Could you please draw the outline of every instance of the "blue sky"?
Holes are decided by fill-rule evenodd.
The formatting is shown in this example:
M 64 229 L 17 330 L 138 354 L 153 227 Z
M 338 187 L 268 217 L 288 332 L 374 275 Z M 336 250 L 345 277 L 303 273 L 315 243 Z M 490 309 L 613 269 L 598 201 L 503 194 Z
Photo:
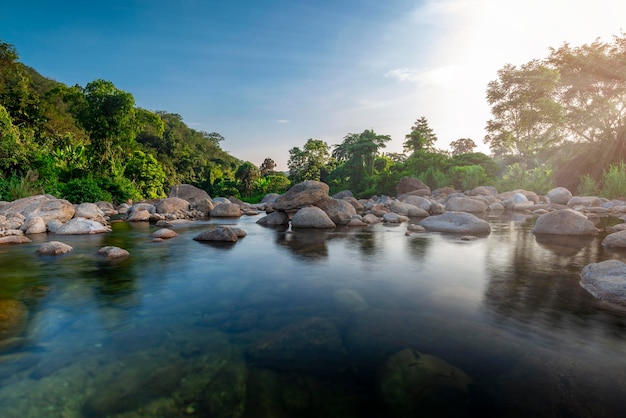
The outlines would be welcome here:
M 0 40 L 15 45 L 23 62 L 48 77 L 72 86 L 103 78 L 134 95 L 138 107 L 180 114 L 188 125 L 199 130 L 220 132 L 226 139 L 221 146 L 237 157 L 260 165 L 265 157 L 272 157 L 284 171 L 290 148 L 303 145 L 308 138 L 322 139 L 332 145 L 339 143 L 346 134 L 370 129 L 393 138 L 386 151 L 401 152 L 404 138 L 415 120 L 424 115 L 439 138 L 437 147 L 446 149 L 451 141 L 469 136 L 487 153 L 482 141 L 489 110 L 485 97 L 486 85 L 506 63 L 520 64 L 548 55 L 548 47 L 557 47 L 566 41 L 574 45 L 617 34 L 625 27 L 626 6 L 614 0 L 581 1 L 577 0 L 435 0 L 431 1 L 379 0 L 305 1 L 301 0 L 161 1 L 31 1 L 5 3 L 0 20 Z

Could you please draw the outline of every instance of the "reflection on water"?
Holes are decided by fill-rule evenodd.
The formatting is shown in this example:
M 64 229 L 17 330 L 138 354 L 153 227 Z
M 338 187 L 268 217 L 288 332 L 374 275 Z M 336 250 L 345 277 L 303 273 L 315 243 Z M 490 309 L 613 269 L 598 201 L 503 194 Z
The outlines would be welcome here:
M 580 271 L 585 264 L 611 258 L 623 259 L 626 254 L 604 250 L 600 237 L 558 239 L 531 235 L 533 217 L 518 214 L 489 218 L 493 233 L 473 241 L 462 241 L 459 236 L 435 233 L 405 235 L 405 226 L 341 227 L 327 232 L 260 227 L 254 217 L 223 221 L 243 227 L 249 235 L 229 247 L 192 241 L 208 222 L 177 225 L 178 238 L 152 243 L 153 225 L 116 223 L 111 234 L 92 236 L 35 237 L 34 243 L 0 248 L 0 299 L 14 301 L 6 304 L 0 329 L 0 417 L 207 417 L 320 417 L 409 416 L 406 411 L 442 412 L 453 381 L 420 377 L 420 359 L 408 366 L 417 382 L 404 383 L 429 395 L 414 397 L 387 365 L 384 382 L 380 369 L 393 354 L 408 348 L 439 358 L 430 362 L 447 370 L 460 370 L 470 377 L 469 404 L 460 409 L 459 416 L 584 416 L 620 416 L 626 406 L 625 311 L 595 300 L 578 285 Z M 73 252 L 57 257 L 36 256 L 36 247 L 46 239 L 58 239 L 74 247 Z M 117 262 L 106 261 L 95 254 L 104 244 L 125 247 L 132 256 Z

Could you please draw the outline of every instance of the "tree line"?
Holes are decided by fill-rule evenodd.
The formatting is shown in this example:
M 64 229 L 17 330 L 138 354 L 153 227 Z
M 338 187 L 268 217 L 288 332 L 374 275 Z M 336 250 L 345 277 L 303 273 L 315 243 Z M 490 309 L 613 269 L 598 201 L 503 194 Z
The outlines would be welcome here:
M 0 200 L 9 200 L 31 194 L 46 192 L 75 202 L 104 200 L 121 201 L 164 197 L 169 186 L 180 183 L 193 184 L 216 196 L 237 196 L 254 201 L 269 193 L 282 193 L 292 184 L 308 179 L 325 181 L 333 192 L 348 189 L 358 196 L 368 197 L 375 194 L 395 195 L 395 186 L 403 176 L 417 177 L 432 188 L 449 187 L 463 191 L 481 185 L 492 185 L 501 190 L 523 188 L 542 193 L 559 184 L 579 193 L 620 195 L 620 175 L 626 188 L 626 62 L 626 36 L 622 34 L 607 42 L 599 40 L 577 47 L 567 44 L 551 49 L 548 56 L 519 66 L 507 64 L 497 72 L 497 78 L 487 85 L 486 96 L 493 117 L 487 121 L 484 142 L 491 148 L 491 156 L 475 151 L 476 144 L 471 138 L 460 138 L 450 143 L 450 150 L 436 149 L 437 136 L 423 115 L 406 132 L 403 153 L 384 153 L 391 136 L 367 129 L 359 133 L 348 133 L 338 144 L 330 145 L 322 139 L 308 139 L 302 147 L 289 149 L 288 175 L 275 171 L 276 165 L 269 156 L 260 165 L 240 160 L 221 149 L 222 134 L 189 129 L 179 114 L 142 109 L 136 106 L 132 95 L 115 87 L 110 81 L 96 80 L 84 86 L 68 86 L 46 78 L 20 62 L 16 49 L 0 40 Z

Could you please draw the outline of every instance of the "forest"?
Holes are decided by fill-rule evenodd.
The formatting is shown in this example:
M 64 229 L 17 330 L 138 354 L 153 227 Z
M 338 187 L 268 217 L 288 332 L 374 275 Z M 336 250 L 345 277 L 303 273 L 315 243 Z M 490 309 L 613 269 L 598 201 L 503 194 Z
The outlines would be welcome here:
M 476 142 L 469 137 L 451 141 L 449 150 L 436 149 L 437 136 L 423 115 L 406 131 L 403 153 L 384 153 L 391 136 L 367 129 L 360 133 L 349 133 L 335 145 L 329 145 L 325 140 L 310 138 L 303 145 L 289 149 L 288 174 L 275 171 L 276 165 L 270 156 L 259 165 L 238 159 L 222 150 L 220 143 L 226 139 L 217 132 L 197 131 L 187 126 L 180 115 L 163 111 L 152 111 L 137 107 L 132 94 L 118 89 L 111 81 L 95 80 L 84 86 L 68 86 L 45 77 L 21 62 L 15 46 L 0 41 L 0 200 L 12 200 L 34 194 L 48 193 L 75 203 L 104 200 L 118 202 L 164 197 L 171 185 L 186 183 L 202 188 L 212 196 L 234 196 L 253 202 L 270 193 L 282 193 L 293 184 L 308 179 L 329 183 L 332 193 L 348 189 L 360 198 L 383 194 L 395 195 L 395 186 L 403 176 L 416 177 L 434 189 L 444 187 L 466 190 L 482 185 L 491 185 L 502 191 L 520 188 L 543 193 L 556 186 L 563 186 L 580 195 L 599 195 L 612 199 L 626 195 L 626 70 L 626 35 L 622 34 L 609 42 L 600 40 L 574 47 L 566 43 L 550 50 L 548 55 L 518 66 L 509 64 L 503 66 L 486 88 L 486 99 L 491 109 L 491 119 L 486 122 L 486 136 L 481 140 L 490 147 L 491 155 L 475 152 Z

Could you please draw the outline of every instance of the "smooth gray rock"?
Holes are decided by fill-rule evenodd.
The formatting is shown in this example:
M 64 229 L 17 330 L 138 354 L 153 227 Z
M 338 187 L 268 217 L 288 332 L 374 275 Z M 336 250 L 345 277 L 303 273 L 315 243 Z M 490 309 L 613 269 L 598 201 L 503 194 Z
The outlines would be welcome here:
M 160 201 L 155 205 L 157 213 L 163 214 L 167 214 L 181 212 L 186 212 L 190 210 L 190 203 L 182 198 L 176 197 L 169 197 Z
M 546 197 L 550 203 L 556 204 L 567 205 L 569 201 L 572 197 L 572 193 L 568 189 L 564 187 L 557 187 L 550 190 L 546 195 Z
M 597 263 L 588 264 L 584 267 L 581 273 L 581 278 L 580 285 L 595 297 L 613 303 L 626 306 L 626 264 L 618 260 L 607 260 Z
M 197 241 L 207 241 L 230 242 L 238 242 L 238 237 L 237 232 L 233 228 L 226 226 L 216 226 L 208 229 L 199 234 L 195 237 L 193 239 Z
M 593 235 L 597 233 L 596 227 L 585 215 L 570 209 L 562 209 L 541 215 L 537 220 L 535 226 L 531 231 L 533 234 L 547 234 L 570 235 Z
M 289 225 L 289 216 L 284 212 L 273 212 L 256 221 L 257 224 L 266 226 L 279 225 Z
M 487 205 L 483 202 L 472 198 L 464 197 L 451 197 L 447 202 L 445 206 L 445 211 L 452 211 L 472 213 L 482 213 L 487 211 Z
M 335 224 L 322 209 L 315 206 L 302 207 L 296 214 L 295 214 L 291 220 L 292 227 L 297 228 L 336 228 Z
M 332 198 L 319 200 L 315 205 L 324 211 L 333 222 L 338 225 L 343 225 L 348 223 L 356 213 L 354 206 L 345 200 Z
M 210 212 L 210 217 L 238 217 L 242 216 L 242 211 L 240 206 L 233 203 L 229 202 L 225 203 L 216 204 Z
M 272 205 L 274 210 L 288 211 L 300 208 L 309 205 L 314 205 L 321 200 L 328 199 L 329 186 L 327 184 L 317 181 L 307 180 L 293 186 L 283 195 L 276 199 Z
M 73 247 L 64 243 L 57 241 L 50 241 L 43 244 L 37 249 L 37 253 L 41 255 L 57 255 L 64 254 L 73 250 Z
M 419 225 L 423 226 L 427 231 L 431 231 L 480 235 L 489 234 L 491 230 L 489 223 L 486 221 L 481 219 L 470 213 L 464 212 L 446 212 L 440 215 L 433 216 L 426 218 L 419 222 Z
M 55 233 L 59 235 L 71 235 L 94 234 L 110 232 L 111 228 L 91 219 L 79 218 L 74 218 L 56 229 Z
M 129 256 L 131 254 L 127 250 L 114 246 L 106 246 L 98 249 L 98 254 L 105 257 L 109 259 L 113 259 L 122 258 Z

